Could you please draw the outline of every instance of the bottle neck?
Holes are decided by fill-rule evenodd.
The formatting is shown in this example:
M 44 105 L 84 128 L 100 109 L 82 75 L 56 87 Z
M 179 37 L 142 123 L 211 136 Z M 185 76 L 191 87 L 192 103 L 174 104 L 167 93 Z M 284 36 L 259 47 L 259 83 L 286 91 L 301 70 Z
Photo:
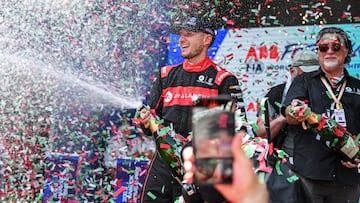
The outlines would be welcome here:
M 158 124 L 156 124 L 156 122 L 155 118 L 150 118 L 149 121 L 150 126 L 149 127 L 152 133 L 154 134 L 158 129 Z

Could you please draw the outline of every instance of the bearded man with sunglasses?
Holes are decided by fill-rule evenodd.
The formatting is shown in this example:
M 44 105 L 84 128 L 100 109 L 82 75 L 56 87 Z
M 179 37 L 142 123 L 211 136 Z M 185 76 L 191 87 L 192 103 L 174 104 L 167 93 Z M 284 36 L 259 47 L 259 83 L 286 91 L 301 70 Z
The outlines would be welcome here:
M 295 172 L 302 180 L 310 193 L 312 202 L 317 203 L 336 203 L 341 202 L 358 203 L 360 194 L 359 183 L 360 185 L 360 159 L 350 160 L 342 154 L 331 149 L 317 139 L 318 135 L 311 129 L 304 129 L 301 123 L 307 119 L 308 115 L 300 113 L 310 109 L 317 114 L 325 114 L 345 127 L 352 134 L 357 136 L 360 132 L 360 80 L 350 76 L 345 67 L 351 61 L 352 47 L 352 43 L 345 31 L 336 27 L 325 27 L 317 35 L 316 42 L 319 58 L 320 69 L 316 71 L 300 75 L 293 82 L 287 94 L 284 102 L 287 107 L 283 109 L 283 113 L 286 117 L 288 124 L 294 126 L 288 130 L 288 134 L 285 140 L 287 142 L 285 150 L 291 157 L 290 161 Z

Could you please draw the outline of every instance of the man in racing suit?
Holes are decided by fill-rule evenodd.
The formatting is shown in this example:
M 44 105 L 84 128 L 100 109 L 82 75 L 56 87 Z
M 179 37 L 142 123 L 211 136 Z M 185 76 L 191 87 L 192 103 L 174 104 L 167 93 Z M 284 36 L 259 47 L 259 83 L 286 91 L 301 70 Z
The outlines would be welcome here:
M 156 115 L 163 119 L 165 125 L 172 125 L 176 133 L 178 133 L 187 138 L 191 130 L 191 108 L 194 104 L 194 98 L 199 97 L 211 97 L 226 94 L 237 100 L 238 104 L 243 103 L 241 91 L 237 78 L 231 73 L 220 67 L 211 60 L 207 54 L 208 49 L 215 39 L 216 34 L 214 29 L 209 24 L 210 20 L 204 17 L 192 16 L 185 21 L 180 27 L 180 37 L 179 42 L 184 62 L 180 64 L 162 67 L 157 78 L 153 84 L 148 104 L 152 110 L 156 111 Z M 155 153 L 153 158 L 143 187 L 143 191 L 141 197 L 141 202 L 150 202 L 165 203 L 174 202 L 181 194 L 182 189 L 180 185 L 173 177 L 169 168 L 160 157 L 159 153 Z M 211 187 L 212 192 L 206 192 L 206 200 L 213 200 L 220 202 L 226 200 L 216 190 Z M 142 122 L 145 134 L 151 134 L 148 129 L 149 125 L 148 120 L 150 113 L 148 110 Z M 246 112 L 242 107 L 242 113 Z

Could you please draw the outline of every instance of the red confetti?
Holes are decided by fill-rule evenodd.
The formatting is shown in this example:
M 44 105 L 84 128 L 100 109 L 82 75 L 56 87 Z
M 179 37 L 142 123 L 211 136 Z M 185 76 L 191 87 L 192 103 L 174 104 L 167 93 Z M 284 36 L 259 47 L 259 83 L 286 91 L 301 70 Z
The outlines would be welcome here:
M 306 32 L 302 29 L 298 28 L 297 30 L 300 32 Z
M 343 133 L 340 129 L 336 128 L 334 130 L 334 134 L 338 137 L 342 137 L 343 135 Z
M 229 54 L 225 57 L 230 58 L 231 58 L 235 55 L 232 53 Z
M 196 7 L 200 7 L 201 5 L 201 4 L 197 2 L 193 2 L 193 5 Z
M 247 111 L 253 110 L 255 106 L 253 102 L 250 102 L 248 105 L 248 106 L 246 110 Z
M 161 143 L 160 146 L 160 148 L 165 149 L 170 149 L 170 145 L 168 144 Z
M 272 155 L 274 151 L 273 142 L 270 142 L 269 147 L 269 152 L 268 150 L 269 155 Z
M 326 119 L 325 121 L 325 117 L 322 116 L 319 122 L 319 124 L 317 128 L 317 130 L 320 130 L 324 128 L 326 121 L 325 123 Z
M 226 128 L 227 124 L 227 120 L 228 118 L 227 114 L 221 114 L 219 124 L 219 128 Z
M 113 194 L 113 197 L 116 197 L 122 193 L 122 192 L 126 191 L 126 188 L 122 186 L 120 188 L 116 190 Z
M 233 20 L 228 20 L 227 23 L 229 25 L 234 25 L 235 23 L 235 21 Z
M 139 177 L 140 177 L 146 174 L 147 172 L 146 168 L 145 170 L 144 170 L 139 173 Z
M 340 17 L 343 19 L 345 19 L 349 17 L 349 15 L 345 13 Z

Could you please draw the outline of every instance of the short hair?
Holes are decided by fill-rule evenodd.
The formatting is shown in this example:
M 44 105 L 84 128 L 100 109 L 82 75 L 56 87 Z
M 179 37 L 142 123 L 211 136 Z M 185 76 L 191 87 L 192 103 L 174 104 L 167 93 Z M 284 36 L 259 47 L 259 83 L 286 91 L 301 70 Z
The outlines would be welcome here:
M 345 45 L 345 46 L 348 50 L 348 54 L 346 58 L 345 59 L 344 63 L 348 64 L 349 62 L 350 64 L 351 59 L 352 51 L 353 53 L 352 43 L 349 37 L 346 32 L 342 29 L 337 27 L 328 27 L 321 29 L 317 35 L 316 39 L 316 43 L 318 43 L 323 36 L 324 35 L 328 33 L 331 33 L 340 35 L 344 41 Z

